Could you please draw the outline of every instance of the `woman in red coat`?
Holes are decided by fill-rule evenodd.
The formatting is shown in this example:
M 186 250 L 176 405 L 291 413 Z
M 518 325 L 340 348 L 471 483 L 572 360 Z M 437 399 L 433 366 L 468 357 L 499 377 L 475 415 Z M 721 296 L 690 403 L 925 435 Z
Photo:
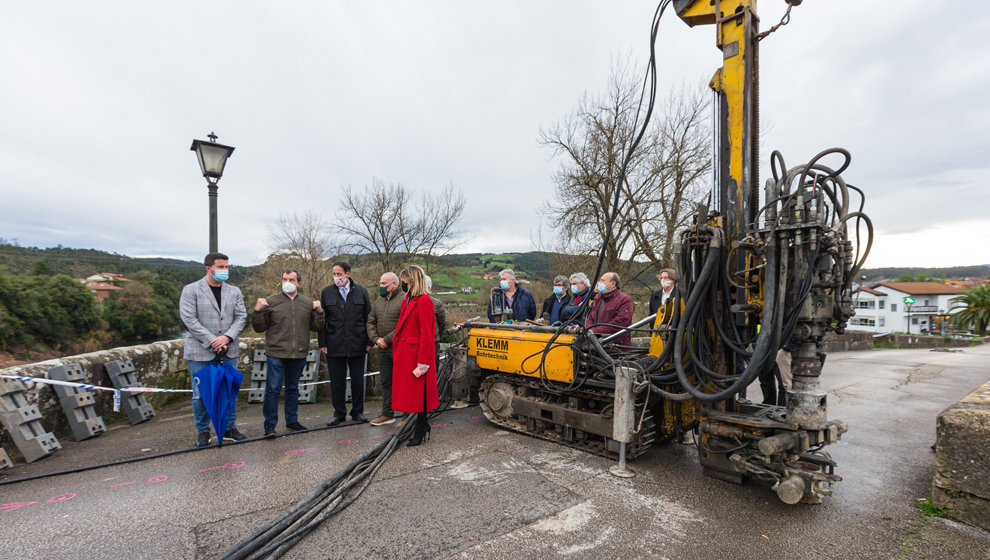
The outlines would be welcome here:
M 392 404 L 394 410 L 410 413 L 418 413 L 413 435 L 407 445 L 412 446 L 419 445 L 430 430 L 426 414 L 439 405 L 437 375 L 433 366 L 436 362 L 435 339 L 435 319 L 433 302 L 428 294 L 423 269 L 414 265 L 400 272 L 399 277 L 407 294 L 402 303 L 400 314 L 393 338 L 393 359 Z

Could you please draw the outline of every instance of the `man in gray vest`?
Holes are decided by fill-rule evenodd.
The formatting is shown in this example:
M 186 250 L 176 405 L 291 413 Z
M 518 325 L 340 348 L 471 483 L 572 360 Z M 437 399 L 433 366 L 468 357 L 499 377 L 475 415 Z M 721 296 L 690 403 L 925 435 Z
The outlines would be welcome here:
M 210 253 L 204 258 L 205 277 L 185 286 L 181 293 L 179 304 L 180 317 L 187 330 L 184 347 L 184 357 L 187 361 L 191 379 L 194 374 L 208 365 L 218 356 L 223 355 L 235 362 L 239 352 L 239 335 L 246 323 L 247 315 L 241 291 L 236 287 L 226 283 L 229 275 L 229 258 L 221 253 Z M 197 447 L 206 447 L 210 441 L 210 419 L 194 382 L 192 404 L 195 425 L 198 432 Z M 223 440 L 241 441 L 247 438 L 236 429 L 236 406 L 231 410 Z

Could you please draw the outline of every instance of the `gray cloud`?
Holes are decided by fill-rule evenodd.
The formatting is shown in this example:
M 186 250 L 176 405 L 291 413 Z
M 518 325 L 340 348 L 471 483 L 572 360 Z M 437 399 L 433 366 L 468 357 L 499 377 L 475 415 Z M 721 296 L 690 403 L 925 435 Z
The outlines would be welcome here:
M 0 24 L 0 128 L 0 189 L 4 202 L 0 236 L 26 245 L 90 247 L 123 253 L 198 259 L 206 249 L 207 192 L 188 144 L 212 131 L 237 148 L 220 185 L 220 247 L 244 265 L 261 261 L 268 252 L 266 223 L 280 214 L 309 208 L 333 215 L 343 186 L 362 187 L 376 177 L 424 192 L 452 183 L 467 194 L 469 239 L 462 250 L 528 250 L 541 218 L 535 210 L 552 192 L 551 172 L 558 166 L 536 142 L 538 130 L 567 115 L 583 92 L 599 90 L 607 80 L 612 59 L 630 54 L 641 63 L 646 60 L 650 3 L 585 1 L 485 3 L 442 1 L 407 3 L 302 2 L 272 3 L 171 2 L 164 4 L 50 2 L 9 5 Z M 990 22 L 976 0 L 953 3 L 953 15 L 932 2 L 907 1 L 894 13 L 883 3 L 834 0 L 804 3 L 792 11 L 792 21 L 761 44 L 763 119 L 773 124 L 764 139 L 764 158 L 780 147 L 792 166 L 835 144 L 851 149 L 854 160 L 846 179 L 868 191 L 868 211 L 884 234 L 931 230 L 945 236 L 945 251 L 958 251 L 960 264 L 990 261 L 987 249 L 958 248 L 949 227 L 962 216 L 989 230 L 986 157 L 990 114 L 978 96 L 987 90 L 990 48 L 979 39 Z M 712 28 L 688 28 L 672 17 L 663 22 L 659 44 L 661 87 L 705 82 L 719 62 Z M 764 29 L 781 18 L 784 2 L 761 2 Z M 925 266 L 924 254 L 902 265 Z M 910 40 L 923 28 L 925 40 Z

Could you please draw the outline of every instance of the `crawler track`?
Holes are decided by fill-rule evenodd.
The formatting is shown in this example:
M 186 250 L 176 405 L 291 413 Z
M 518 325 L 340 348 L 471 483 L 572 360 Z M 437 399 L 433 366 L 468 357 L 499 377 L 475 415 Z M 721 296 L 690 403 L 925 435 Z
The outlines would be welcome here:
M 612 420 L 613 392 L 606 389 L 582 388 L 559 394 L 547 391 L 538 380 L 522 376 L 494 373 L 487 376 L 482 383 L 479 393 L 482 408 L 488 420 L 508 429 L 613 459 L 618 459 L 618 442 L 612 440 Z M 651 409 L 643 416 L 644 403 L 640 397 L 636 404 L 638 433 L 634 441 L 627 445 L 626 457 L 631 459 L 641 454 L 653 444 L 656 428 Z

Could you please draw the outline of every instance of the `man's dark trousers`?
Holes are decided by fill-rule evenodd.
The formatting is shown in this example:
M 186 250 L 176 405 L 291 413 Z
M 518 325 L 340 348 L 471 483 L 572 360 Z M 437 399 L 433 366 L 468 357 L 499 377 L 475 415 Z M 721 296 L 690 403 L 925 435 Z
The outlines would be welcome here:
M 379 376 L 382 388 L 382 416 L 390 417 L 394 417 L 394 412 L 392 408 L 392 380 L 393 358 L 391 348 L 384 350 L 380 350 L 377 357 L 378 362 Z
M 293 359 L 268 356 L 267 361 L 266 388 L 263 405 L 264 426 L 266 430 L 273 429 L 277 424 L 278 414 L 278 402 L 283 382 L 285 386 L 285 419 L 286 425 L 298 423 L 298 389 L 300 377 L 306 363 L 306 358 Z
M 335 417 L 346 418 L 347 414 L 346 405 L 346 389 L 345 385 L 348 374 L 348 368 L 351 381 L 351 414 L 352 418 L 363 414 L 364 398 L 364 378 L 366 354 L 356 356 L 342 357 L 335 357 L 327 356 L 328 369 L 331 386 L 333 408 Z

